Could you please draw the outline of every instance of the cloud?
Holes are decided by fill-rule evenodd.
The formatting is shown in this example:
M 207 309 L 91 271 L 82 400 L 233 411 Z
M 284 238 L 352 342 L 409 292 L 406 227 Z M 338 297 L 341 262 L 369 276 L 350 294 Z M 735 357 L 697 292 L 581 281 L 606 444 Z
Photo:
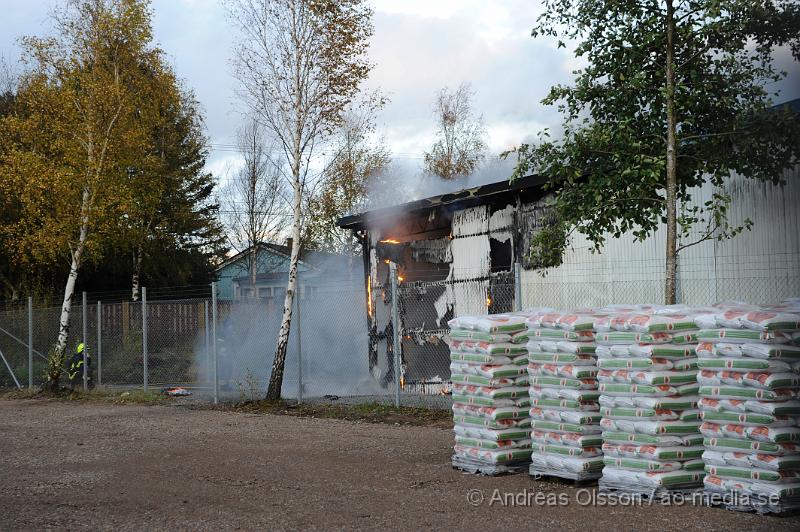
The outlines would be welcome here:
M 539 104 L 553 83 L 568 81 L 570 75 L 558 66 L 570 56 L 565 50 L 556 50 L 552 43 L 531 38 L 529 33 L 537 14 L 522 2 L 493 3 L 489 8 L 485 2 L 444 2 L 433 15 L 419 8 L 420 4 L 402 2 L 386 7 L 378 1 L 375 18 L 375 34 L 370 54 L 376 65 L 369 82 L 370 86 L 383 88 L 391 99 L 381 115 L 381 121 L 387 125 L 386 138 L 395 153 L 421 153 L 429 147 L 434 137 L 433 101 L 437 91 L 446 86 L 453 88 L 464 82 L 470 83 L 475 93 L 473 104 L 476 114 L 482 114 L 489 133 L 489 150 L 495 154 L 517 144 L 545 125 L 555 125 L 560 119 L 555 111 Z M 511 138 L 512 132 L 520 137 Z
M 375 33 L 370 52 L 375 67 L 367 85 L 381 89 L 392 99 L 378 118 L 378 126 L 405 172 L 421 167 L 421 154 L 432 144 L 434 133 L 432 106 L 436 92 L 444 86 L 455 87 L 463 82 L 470 82 L 475 92 L 474 110 L 483 116 L 489 135 L 490 151 L 495 154 L 530 138 L 546 126 L 556 130 L 562 119 L 555 109 L 539 103 L 553 84 L 571 82 L 573 69 L 584 65 L 567 50 L 556 48 L 553 39 L 530 38 L 530 31 L 543 6 L 528 0 L 489 2 L 483 0 L 373 0 Z M 226 146 L 233 144 L 239 119 L 235 80 L 230 65 L 236 33 L 226 20 L 223 4 L 218 0 L 153 0 L 155 39 L 168 55 L 177 73 L 195 93 L 205 112 L 208 135 L 213 146 L 207 165 L 213 173 L 221 172 L 234 157 Z M 0 53 L 11 62 L 20 54 L 16 39 L 22 35 L 41 35 L 49 32 L 48 14 L 56 0 L 3 0 L 3 15 L 0 19 Z M 790 77 L 769 89 L 782 91 L 777 101 L 800 97 L 800 70 L 785 48 L 776 53 L 776 62 Z

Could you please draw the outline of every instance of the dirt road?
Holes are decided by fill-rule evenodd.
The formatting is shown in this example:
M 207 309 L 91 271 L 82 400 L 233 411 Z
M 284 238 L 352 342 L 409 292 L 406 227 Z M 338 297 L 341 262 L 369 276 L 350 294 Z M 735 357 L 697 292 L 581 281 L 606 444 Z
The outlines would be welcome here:
M 581 506 L 590 494 L 556 483 L 532 480 L 526 475 L 491 478 L 465 475 L 450 468 L 451 431 L 440 429 L 187 409 L 175 407 L 124 406 L 32 400 L 0 400 L 0 529 L 111 529 L 398 528 L 615 530 L 620 528 L 662 530 L 800 530 L 800 519 L 777 519 L 701 507 L 613 507 Z M 506 492 L 531 506 L 490 505 L 491 498 Z M 536 493 L 561 497 L 562 506 L 536 504 Z

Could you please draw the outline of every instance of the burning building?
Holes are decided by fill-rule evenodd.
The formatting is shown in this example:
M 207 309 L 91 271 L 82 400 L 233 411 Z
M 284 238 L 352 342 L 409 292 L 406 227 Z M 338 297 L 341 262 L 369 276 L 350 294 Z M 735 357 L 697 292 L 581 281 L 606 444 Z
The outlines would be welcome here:
M 409 385 L 434 388 L 449 377 L 448 346 L 443 342 L 448 320 L 457 315 L 505 312 L 514 309 L 514 263 L 525 263 L 531 236 L 547 219 L 543 177 L 529 176 L 512 182 L 503 181 L 341 218 L 338 225 L 357 234 L 362 241 L 369 335 L 369 366 L 374 376 L 387 385 L 394 377 L 393 332 L 391 314 L 390 263 L 396 263 L 398 271 L 401 338 L 402 380 Z
M 449 319 L 457 315 L 495 313 L 536 306 L 571 308 L 630 302 L 657 302 L 663 298 L 665 231 L 663 226 L 642 242 L 632 231 L 621 235 L 607 234 L 602 253 L 595 253 L 586 235 L 573 234 L 560 266 L 543 275 L 527 260 L 531 237 L 552 220 L 542 177 L 530 176 L 511 183 L 499 182 L 342 218 L 339 226 L 354 231 L 362 241 L 369 331 L 369 364 L 374 376 L 380 375 L 385 384 L 394 377 L 389 262 L 396 263 L 402 279 L 399 295 L 403 375 L 408 384 L 446 381 L 449 375 L 449 353 L 442 340 Z M 775 186 L 734 173 L 719 186 L 707 182 L 694 189 L 686 208 L 702 208 L 720 192 L 732 198 L 728 219 L 731 228 L 751 223 L 753 228 L 731 239 L 703 238 L 709 229 L 701 218 L 692 229 L 688 240 L 700 239 L 678 255 L 677 302 L 694 306 L 722 300 L 761 302 L 796 297 L 800 291 L 800 235 L 796 229 L 800 218 L 800 165 L 782 172 L 783 186 Z M 514 263 L 521 263 L 520 290 L 515 292 Z M 522 302 L 513 301 L 517 292 Z

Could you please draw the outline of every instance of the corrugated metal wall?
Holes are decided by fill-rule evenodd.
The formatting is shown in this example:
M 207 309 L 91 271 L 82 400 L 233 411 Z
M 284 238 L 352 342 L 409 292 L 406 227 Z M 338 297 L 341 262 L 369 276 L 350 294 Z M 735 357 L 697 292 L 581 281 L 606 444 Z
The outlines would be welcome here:
M 754 222 L 752 230 L 743 232 L 734 239 L 722 241 L 706 241 L 681 251 L 679 262 L 678 301 L 689 304 L 701 304 L 732 299 L 753 302 L 773 301 L 800 295 L 800 167 L 785 172 L 785 186 L 776 186 L 735 175 L 726 181 L 723 192 L 731 195 L 732 201 L 729 217 L 732 226 L 742 225 L 747 217 Z M 569 308 L 616 303 L 663 302 L 665 230 L 661 229 L 645 242 L 636 242 L 629 234 L 619 239 L 609 238 L 601 253 L 591 253 L 589 243 L 579 234 L 573 239 L 562 266 L 548 272 L 546 276 L 534 271 L 523 271 L 523 302 L 525 307 L 542 306 Z M 693 204 L 701 204 L 711 198 L 713 189 L 707 185 L 694 192 Z M 692 242 L 704 233 L 705 226 L 693 228 Z

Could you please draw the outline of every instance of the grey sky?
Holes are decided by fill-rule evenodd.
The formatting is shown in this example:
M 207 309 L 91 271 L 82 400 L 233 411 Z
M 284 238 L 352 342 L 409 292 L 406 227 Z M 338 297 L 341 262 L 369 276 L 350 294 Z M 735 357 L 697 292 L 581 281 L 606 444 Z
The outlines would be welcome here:
M 452 87 L 468 81 L 476 93 L 474 107 L 484 118 L 490 137 L 490 149 L 495 154 L 516 144 L 545 127 L 557 127 L 560 121 L 557 112 L 538 103 L 551 85 L 569 81 L 577 64 L 568 51 L 555 49 L 554 42 L 530 38 L 530 30 L 540 9 L 539 3 L 525 0 L 374 0 L 376 25 L 370 56 L 376 65 L 368 85 L 383 90 L 391 100 L 378 120 L 379 126 L 403 171 L 413 171 L 421 165 L 421 153 L 433 140 L 432 103 L 436 91 L 445 85 Z M 238 120 L 234 81 L 229 63 L 234 34 L 226 21 L 220 0 L 153 0 L 155 39 L 171 59 L 179 76 L 194 90 L 205 111 L 208 133 L 213 146 L 208 167 L 218 175 L 237 157 L 225 145 L 231 145 Z M 0 0 L 0 53 L 12 63 L 20 53 L 15 41 L 20 35 L 45 33 L 49 25 L 47 17 L 54 0 Z M 794 70 L 790 79 L 781 84 L 783 100 L 800 97 L 797 70 L 785 52 L 778 61 L 781 67 Z

